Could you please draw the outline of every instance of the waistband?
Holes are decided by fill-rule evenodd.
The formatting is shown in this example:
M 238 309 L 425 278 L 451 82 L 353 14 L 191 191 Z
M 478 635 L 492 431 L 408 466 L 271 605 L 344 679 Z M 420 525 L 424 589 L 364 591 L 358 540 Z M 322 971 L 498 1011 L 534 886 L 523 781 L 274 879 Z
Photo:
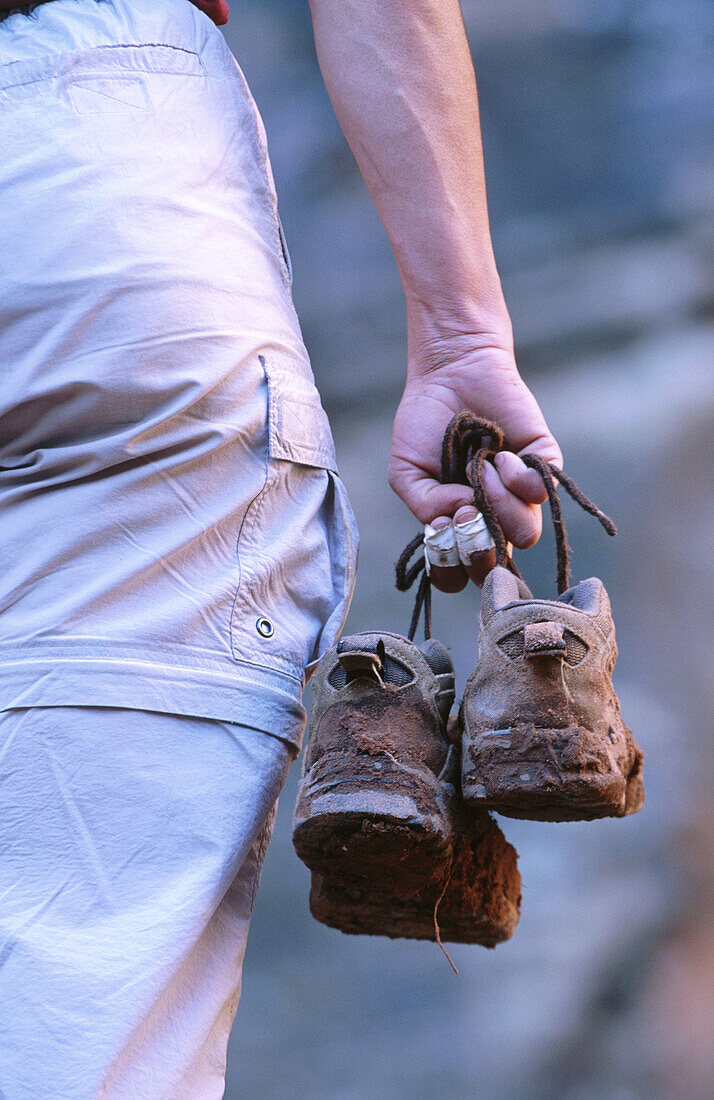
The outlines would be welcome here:
M 138 3 L 134 0 L 43 0 L 23 7 L 14 5 L 0 12 L 0 88 L 75 71 L 79 57 L 92 51 L 112 49 L 114 66 L 119 66 L 122 49 L 153 46 L 166 47 L 200 56 L 203 71 L 225 72 L 228 49 L 220 32 L 189 0 L 152 0 L 151 4 Z M 23 19 L 8 19 L 18 11 L 31 17 Z

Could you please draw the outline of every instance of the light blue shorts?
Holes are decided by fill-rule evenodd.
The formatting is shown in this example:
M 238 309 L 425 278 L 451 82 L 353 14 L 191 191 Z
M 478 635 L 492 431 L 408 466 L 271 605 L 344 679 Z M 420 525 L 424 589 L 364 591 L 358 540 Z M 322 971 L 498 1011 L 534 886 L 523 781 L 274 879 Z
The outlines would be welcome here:
M 37 707 L 0 713 L 0 1093 L 7 1100 L 218 1100 L 224 1092 L 227 1044 L 240 993 L 242 965 L 255 892 L 274 819 L 273 809 L 293 756 L 292 748 L 280 739 L 234 724 L 124 709 Z
M 291 299 L 289 262 L 280 225 L 262 126 L 247 87 L 218 30 L 186 0 L 56 0 L 0 21 L 0 889 L 0 1094 L 10 1100 L 217 1100 L 223 1093 L 227 1039 L 239 995 L 243 954 L 258 873 L 272 826 L 272 809 L 304 730 L 302 688 L 311 666 L 336 639 L 347 612 L 356 568 L 356 531 Z
M 332 436 L 313 379 L 291 298 L 289 262 L 279 219 L 263 128 L 248 88 L 218 29 L 186 0 L 54 0 L 0 22 L 0 515 L 0 709 L 82 705 L 126 707 L 236 722 L 300 743 L 305 718 L 301 695 L 307 669 L 335 641 L 347 613 L 356 567 L 356 531 L 344 488 L 337 473 Z

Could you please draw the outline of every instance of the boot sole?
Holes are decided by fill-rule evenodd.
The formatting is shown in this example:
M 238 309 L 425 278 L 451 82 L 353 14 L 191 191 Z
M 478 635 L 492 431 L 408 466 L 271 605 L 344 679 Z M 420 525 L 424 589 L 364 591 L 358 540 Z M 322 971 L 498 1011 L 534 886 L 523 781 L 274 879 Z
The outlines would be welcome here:
M 398 897 L 389 890 L 376 891 L 368 884 L 341 884 L 313 872 L 309 908 L 315 920 L 344 933 L 436 941 L 436 930 L 434 916 L 436 909 L 440 936 L 443 942 L 475 944 L 491 948 L 509 939 L 513 934 L 519 918 L 521 883 L 515 850 L 505 839 L 496 825 L 484 813 L 478 831 L 470 835 L 462 833 L 456 842 L 453 877 L 443 885 L 432 885 L 408 898 Z
M 462 785 L 463 798 L 468 804 L 493 810 L 508 817 L 545 821 L 589 820 L 635 812 L 641 807 L 644 796 L 641 781 L 636 774 L 628 779 L 603 750 L 603 739 L 582 727 L 547 728 L 526 726 L 489 731 L 470 737 L 464 734 Z
M 438 895 L 424 906 L 419 903 L 397 898 L 385 892 L 368 894 L 353 890 L 345 894 L 343 885 L 333 883 L 324 876 L 313 873 L 310 900 L 311 915 L 319 922 L 346 934 L 381 936 L 392 939 L 409 939 L 436 942 L 433 914 Z M 438 911 L 439 932 L 443 942 L 470 944 L 493 948 L 511 938 L 518 919 L 518 911 L 514 902 L 503 900 L 500 913 L 445 917 Z
M 439 779 L 430 771 L 398 765 L 385 755 L 344 754 L 323 756 L 300 781 L 293 823 L 293 843 L 298 856 L 311 870 L 338 882 L 368 881 L 377 885 L 385 883 L 396 893 L 406 895 L 440 879 L 452 853 L 455 791 L 451 784 Z

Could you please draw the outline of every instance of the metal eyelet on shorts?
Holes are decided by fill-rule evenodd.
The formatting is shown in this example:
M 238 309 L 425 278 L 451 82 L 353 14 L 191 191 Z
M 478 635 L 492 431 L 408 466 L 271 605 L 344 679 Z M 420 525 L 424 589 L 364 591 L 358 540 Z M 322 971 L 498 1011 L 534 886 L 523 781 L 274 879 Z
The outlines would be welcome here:
M 272 637 L 274 633 L 274 625 L 267 617 L 261 616 L 256 621 L 256 629 L 261 636 L 266 639 Z

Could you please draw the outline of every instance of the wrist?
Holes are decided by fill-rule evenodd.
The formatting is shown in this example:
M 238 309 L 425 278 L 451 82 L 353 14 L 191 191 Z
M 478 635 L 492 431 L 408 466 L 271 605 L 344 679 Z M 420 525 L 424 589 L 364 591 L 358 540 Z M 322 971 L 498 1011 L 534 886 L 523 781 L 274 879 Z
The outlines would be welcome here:
M 512 324 L 503 298 L 500 292 L 498 298 L 486 303 L 463 304 L 458 308 L 435 307 L 414 309 L 407 305 L 408 328 L 408 377 L 425 375 L 447 366 L 452 367 L 462 362 L 470 371 L 479 363 L 487 363 L 495 357 L 514 361 Z

